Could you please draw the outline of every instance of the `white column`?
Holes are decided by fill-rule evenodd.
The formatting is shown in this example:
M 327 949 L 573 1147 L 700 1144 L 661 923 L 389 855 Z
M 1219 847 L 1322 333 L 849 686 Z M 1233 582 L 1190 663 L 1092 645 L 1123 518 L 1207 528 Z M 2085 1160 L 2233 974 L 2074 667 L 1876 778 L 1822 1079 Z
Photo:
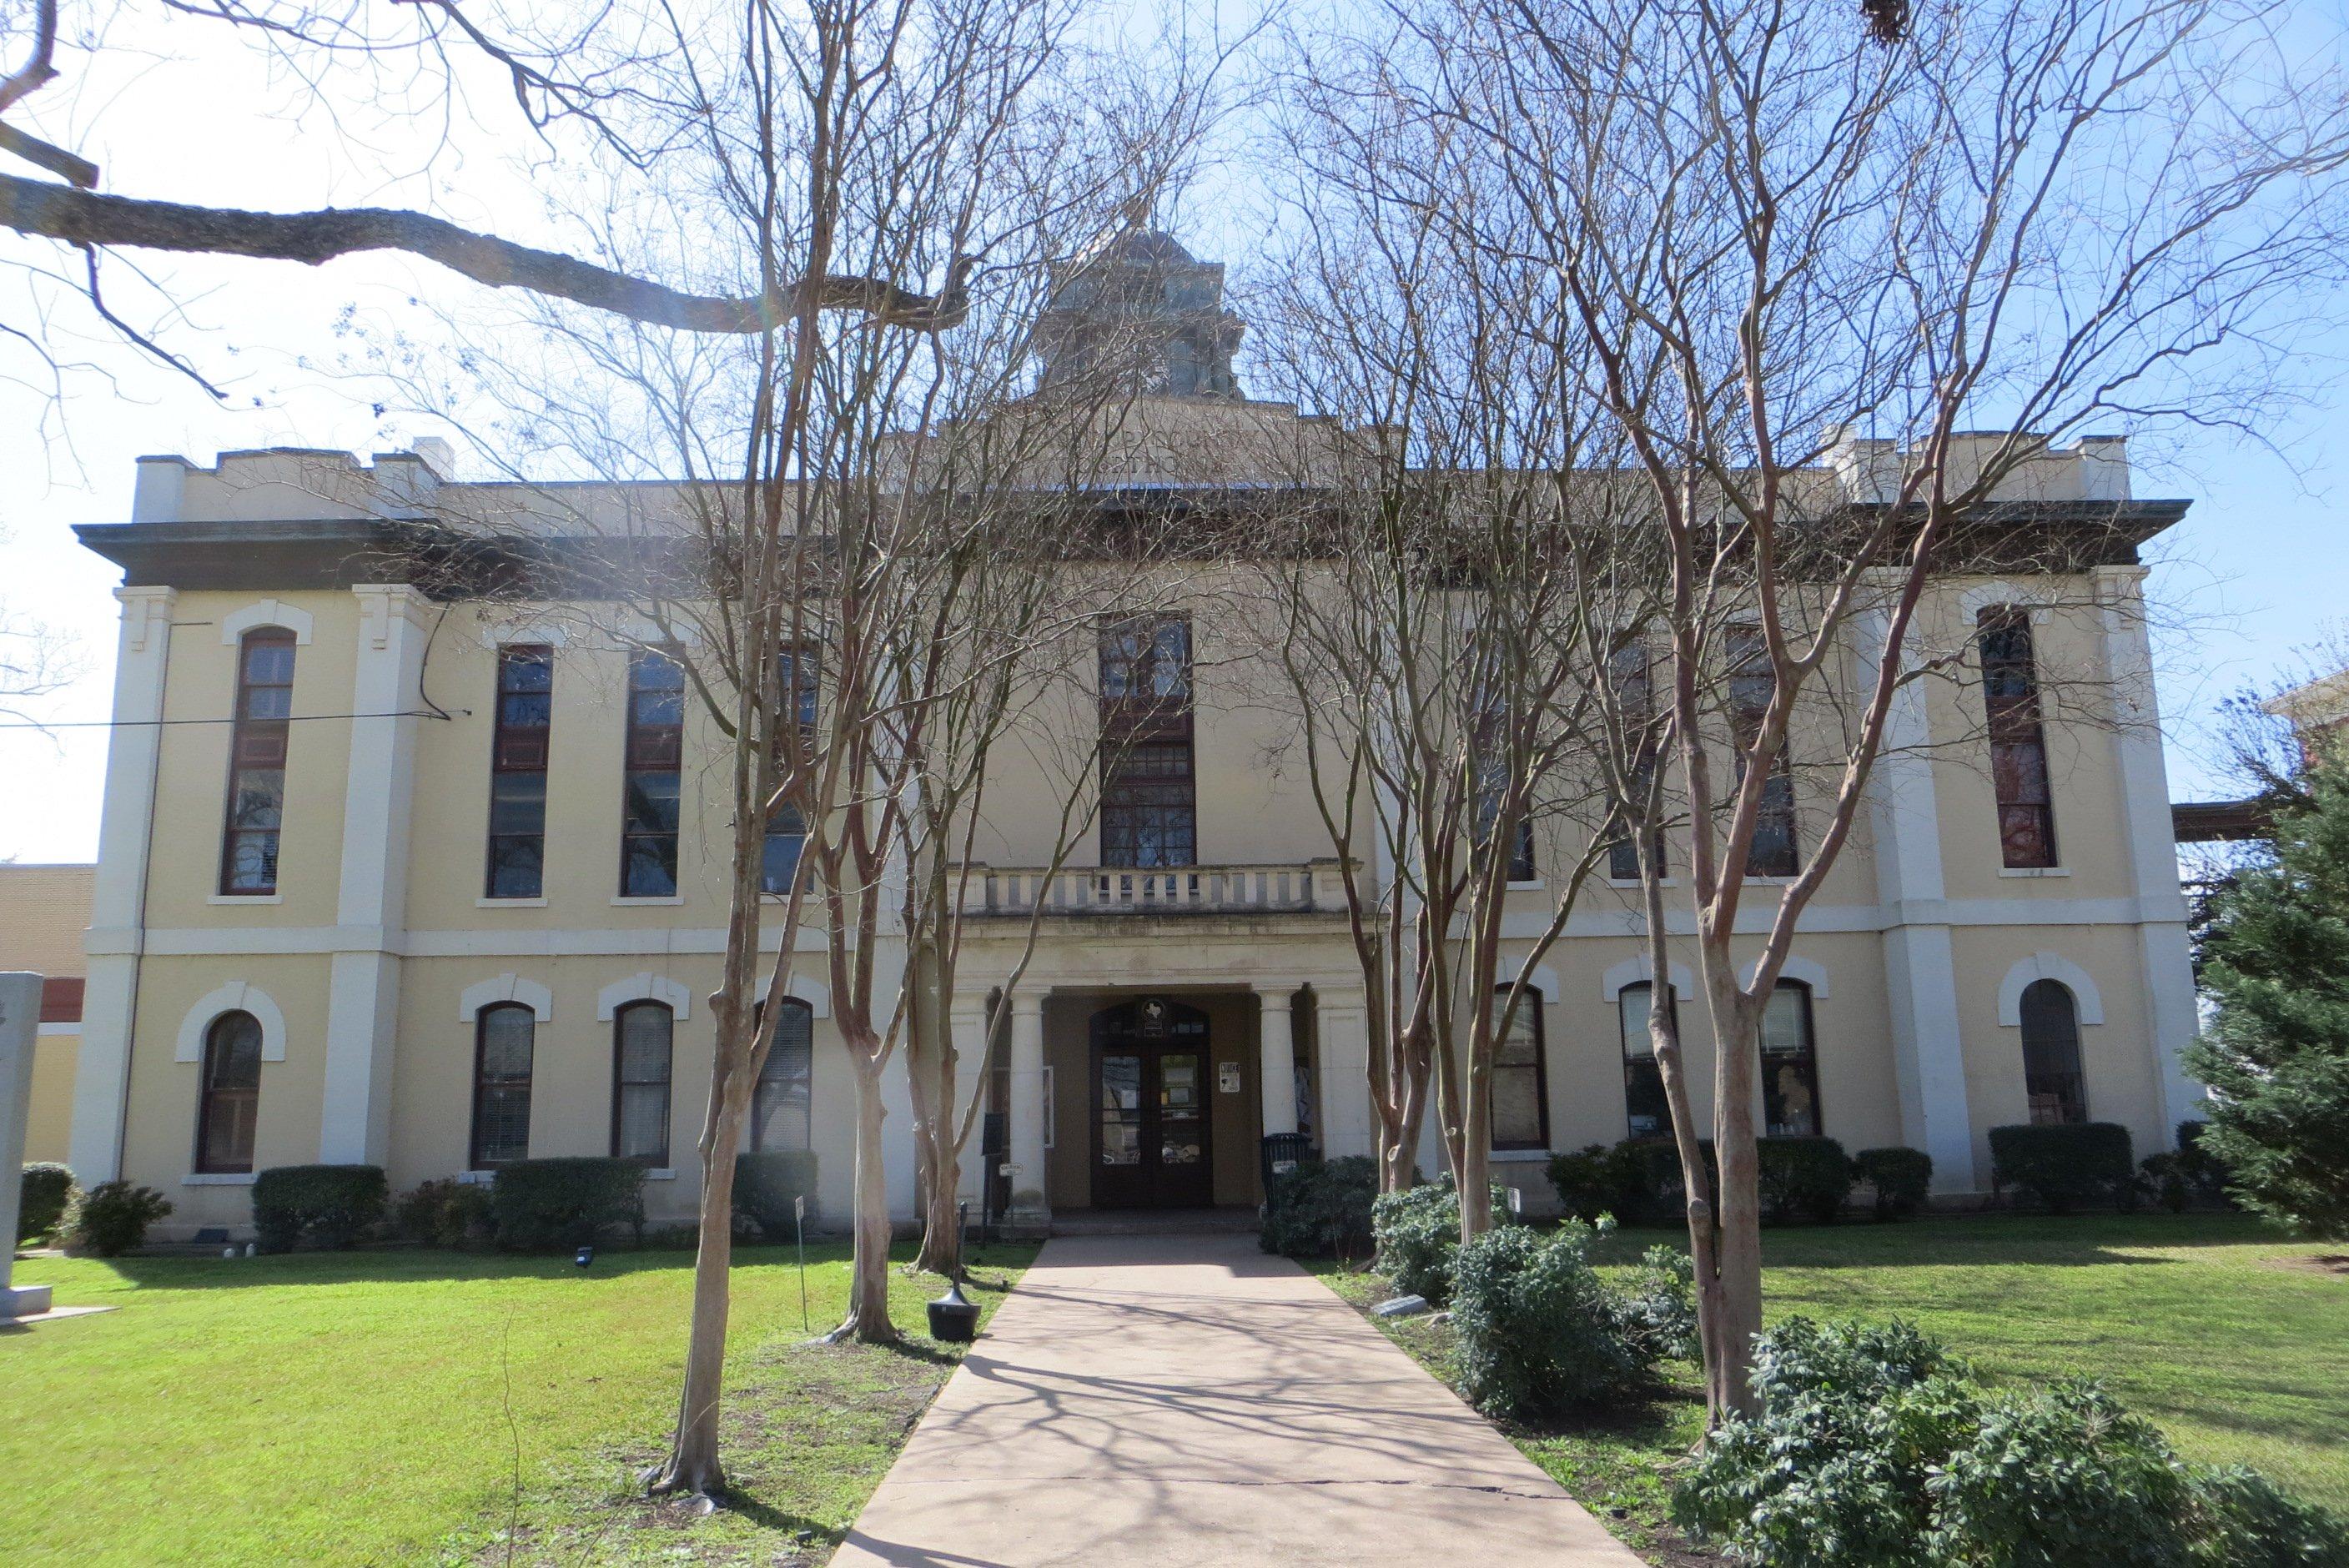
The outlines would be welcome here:
M 1260 1007 L 1259 1049 L 1261 1117 L 1263 1136 L 1298 1131 L 1292 992 L 1284 989 L 1257 991 Z
M 366 584 L 353 588 L 361 608 L 352 706 L 350 739 L 337 908 L 340 945 L 331 957 L 319 1157 L 324 1163 L 383 1163 L 388 1155 L 405 904 L 421 671 L 430 606 L 425 595 L 404 584 Z
M 1009 1163 L 1014 1166 L 1010 1207 L 1018 1223 L 1044 1223 L 1050 1217 L 1044 1133 L 1045 1109 L 1043 997 L 1027 993 L 1013 995 L 1009 1042 Z
M 2117 721 L 2115 748 L 2121 808 L 2137 904 L 2140 961 L 2143 965 L 2158 1087 L 2165 1116 L 2158 1147 L 2171 1148 L 2178 1121 L 2201 1117 L 2204 1090 L 2186 1072 L 2182 1054 L 2199 1031 L 2186 904 L 2181 887 L 2142 593 L 2146 567 L 2107 566 L 2095 569 L 2108 669 Z
M 8 1237 L 8 1247 L 0 1253 L 0 1320 L 48 1311 L 51 1294 L 49 1286 L 14 1287 L 12 1284 L 13 1253 L 21 1200 L 21 1167 L 43 983 L 41 975 L 26 972 L 0 973 L 0 1233 Z
M 1333 987 L 1317 994 L 1318 1072 L 1320 1099 L 1321 1152 L 1328 1158 L 1353 1155 L 1375 1156 L 1369 1092 L 1367 1014 L 1360 988 Z
M 1960 1193 L 1978 1190 L 1958 1011 L 1953 943 L 1949 924 L 1925 688 L 1913 681 L 1897 692 L 1888 720 L 1884 748 L 1868 785 L 1878 899 L 1887 919 L 1882 948 L 1903 1140 L 1932 1157 L 1934 1190 Z M 1883 656 L 1889 616 L 1878 608 L 1857 618 L 1863 680 L 1872 680 Z
M 987 1092 L 987 1015 L 983 1003 L 958 1004 L 949 1014 L 951 1039 L 957 1058 L 957 1092 L 958 1103 L 943 1107 L 940 1113 L 951 1119 L 949 1132 L 959 1130 L 962 1117 L 975 1098 L 983 1102 Z M 986 1170 L 982 1110 L 975 1121 L 971 1143 L 965 1150 L 959 1162 L 957 1196 L 968 1203 L 974 1218 L 983 1212 Z
M 69 1161 L 84 1187 L 119 1177 L 140 952 L 169 653 L 171 614 L 177 593 L 164 586 L 118 589 L 122 606 L 111 731 L 88 945 L 87 985 L 69 1139 Z

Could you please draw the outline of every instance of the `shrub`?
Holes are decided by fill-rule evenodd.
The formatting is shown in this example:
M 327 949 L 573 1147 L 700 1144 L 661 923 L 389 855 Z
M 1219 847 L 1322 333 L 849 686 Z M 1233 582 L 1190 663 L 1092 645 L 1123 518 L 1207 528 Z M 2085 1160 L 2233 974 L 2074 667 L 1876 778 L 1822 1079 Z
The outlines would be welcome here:
M 2173 1151 L 2158 1151 L 2139 1161 L 2138 1182 L 2141 1191 L 2173 1213 L 2183 1213 L 2190 1206 L 2193 1196 L 2178 1155 Z
M 2240 1467 L 2196 1470 L 2189 1481 L 2203 1561 L 2230 1568 L 2312 1568 L 2349 1563 L 2349 1527 L 2330 1514 L 2287 1496 L 2260 1473 Z
M 1619 1222 L 1676 1225 L 1685 1221 L 1686 1191 L 1676 1143 L 1671 1139 L 1629 1140 L 1616 1145 L 1609 1156 L 1621 1205 L 1615 1212 Z M 1711 1140 L 1700 1140 L 1701 1156 L 1707 1171 L 1710 1194 L 1718 1209 L 1718 1167 Z
M 1989 1134 L 1995 1183 L 2023 1189 L 2056 1213 L 2066 1213 L 2081 1202 L 2104 1199 L 2124 1206 L 2134 1197 L 2136 1171 L 2127 1129 L 2113 1122 L 2070 1125 L 2013 1125 L 1992 1128 Z
M 1889 1147 L 1862 1150 L 1851 1158 L 1855 1178 L 1868 1182 L 1873 1191 L 1875 1217 L 1880 1222 L 1904 1217 L 1920 1208 L 1930 1192 L 1932 1170 L 1931 1158 L 1922 1151 L 1903 1147 Z
M 1644 1172 L 1640 1161 L 1630 1151 L 1637 1147 L 1628 1142 L 1610 1147 L 1594 1143 L 1576 1152 L 1555 1155 L 1547 1163 L 1547 1176 L 1559 1197 L 1565 1214 L 1590 1224 L 1606 1214 L 1624 1222 L 1642 1219 L 1647 1206 L 1642 1190 Z
M 1650 1247 L 1620 1292 L 1619 1320 L 1624 1333 L 1651 1359 L 1698 1360 L 1701 1351 L 1695 1299 L 1693 1262 L 1687 1254 L 1670 1245 Z
M 644 1220 L 642 1191 L 645 1167 L 634 1161 L 600 1157 L 530 1159 L 500 1168 L 491 1191 L 497 1244 L 512 1250 L 540 1250 L 593 1244 L 612 1226 L 626 1224 L 640 1243 Z
M 1463 1390 L 1478 1408 L 1497 1418 L 1524 1418 L 1556 1413 L 1616 1394 L 1645 1379 L 1653 1363 L 1647 1343 L 1624 1332 L 1622 1303 L 1600 1280 L 1587 1260 L 1593 1229 L 1570 1219 L 1547 1234 L 1520 1225 L 1499 1225 L 1456 1249 L 1452 1315 Z
M 490 1186 L 448 1180 L 427 1181 L 398 1198 L 392 1206 L 392 1224 L 398 1235 L 430 1245 L 455 1248 L 481 1248 L 490 1244 L 494 1235 L 493 1206 Z
M 2227 1170 L 2202 1140 L 2209 1124 L 2196 1119 L 2180 1121 L 2175 1130 L 2178 1169 L 2192 1200 L 2215 1207 L 2234 1208 L 2234 1202 L 2227 1189 Z
M 1450 1299 L 1453 1261 L 1459 1244 L 1460 1214 L 1452 1178 L 1447 1174 L 1437 1181 L 1376 1197 L 1371 1208 L 1377 1270 L 1387 1276 L 1400 1293 L 1420 1295 L 1433 1303 Z M 1506 1191 L 1495 1183 L 1491 1191 L 1492 1223 L 1497 1227 L 1509 1225 Z
M 258 1173 L 252 1189 L 252 1212 L 260 1250 L 271 1253 L 287 1252 L 305 1238 L 326 1249 L 348 1248 L 363 1232 L 383 1217 L 388 1191 L 382 1169 L 364 1164 L 314 1164 L 267 1169 Z
M 1854 1183 L 1851 1163 L 1839 1141 L 1827 1137 L 1770 1137 L 1757 1140 L 1757 1186 L 1765 1215 L 1775 1223 L 1804 1217 L 1821 1223 L 1831 1222 L 1838 1216 Z
M 105 1256 L 116 1256 L 144 1244 L 149 1226 L 173 1212 L 173 1205 L 155 1190 L 121 1180 L 100 1183 L 79 1196 L 66 1224 L 71 1244 Z
M 1349 1156 L 1331 1161 L 1306 1160 L 1274 1177 L 1265 1205 L 1260 1243 L 1264 1251 L 1291 1257 L 1361 1257 L 1371 1250 L 1371 1210 L 1378 1192 L 1377 1163 L 1368 1157 Z
M 1755 1341 L 1760 1416 L 1725 1419 L 1674 1493 L 1673 1511 L 1685 1527 L 1726 1545 L 1734 1559 L 1791 1568 L 2054 1568 L 2086 1563 L 2138 1568 L 2331 1563 L 2343 1538 L 2336 1521 L 2283 1498 L 2251 1472 L 2202 1470 L 2181 1464 L 2152 1425 L 2130 1416 L 2093 1383 L 2065 1382 L 2040 1389 L 1987 1392 L 1933 1341 L 1897 1322 L 1879 1327 L 1790 1319 Z
M 24 1164 L 20 1182 L 20 1207 L 16 1241 L 45 1237 L 58 1228 L 76 1187 L 71 1169 L 64 1164 L 45 1161 Z
M 750 1220 L 764 1241 L 781 1243 L 795 1237 L 794 1199 L 804 1195 L 812 1211 L 816 1203 L 817 1158 L 812 1150 L 779 1150 L 737 1154 L 732 1206 L 735 1216 Z

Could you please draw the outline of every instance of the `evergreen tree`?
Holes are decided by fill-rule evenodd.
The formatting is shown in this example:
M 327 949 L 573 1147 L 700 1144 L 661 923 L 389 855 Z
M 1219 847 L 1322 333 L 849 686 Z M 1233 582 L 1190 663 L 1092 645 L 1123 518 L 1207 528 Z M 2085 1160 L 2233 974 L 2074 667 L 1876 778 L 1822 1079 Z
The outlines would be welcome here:
M 2244 870 L 2215 897 L 2202 946 L 2202 982 L 2217 1004 L 2212 1025 L 2189 1056 L 2190 1069 L 2214 1091 L 2203 1147 L 2230 1168 L 2230 1188 L 2250 1207 L 2323 1236 L 2349 1236 L 2349 769 L 2338 758 L 2309 768 L 2304 804 L 2276 816 L 2272 852 Z

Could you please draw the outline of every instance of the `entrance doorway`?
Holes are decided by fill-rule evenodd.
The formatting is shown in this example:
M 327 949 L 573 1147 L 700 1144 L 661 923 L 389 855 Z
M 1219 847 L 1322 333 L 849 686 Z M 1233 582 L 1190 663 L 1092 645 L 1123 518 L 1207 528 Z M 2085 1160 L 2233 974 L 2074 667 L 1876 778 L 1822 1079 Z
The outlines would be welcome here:
M 1102 1009 L 1091 1019 L 1092 1202 L 1098 1208 L 1205 1208 L 1213 1202 L 1209 1132 L 1210 1059 L 1207 1016 L 1195 1006 L 1152 996 Z

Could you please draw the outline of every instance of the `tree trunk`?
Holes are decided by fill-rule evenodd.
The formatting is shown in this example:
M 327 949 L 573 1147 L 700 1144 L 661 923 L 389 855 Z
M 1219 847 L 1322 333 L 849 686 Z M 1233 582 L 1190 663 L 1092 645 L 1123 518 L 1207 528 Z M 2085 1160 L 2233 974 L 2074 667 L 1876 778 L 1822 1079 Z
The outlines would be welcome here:
M 835 1342 L 846 1339 L 870 1344 L 894 1344 L 898 1336 L 889 1315 L 889 1253 L 891 1228 L 882 1142 L 885 1109 L 882 1103 L 880 1072 L 859 1044 L 851 1043 L 855 1072 L 857 1121 L 854 1175 L 854 1257 L 849 1313 L 829 1337 Z
M 1491 1229 L 1489 1092 L 1472 1092 L 1467 1097 L 1467 1113 L 1461 1140 L 1457 1171 L 1461 1238 L 1464 1243 Z
M 702 1142 L 698 1240 L 690 1315 L 688 1351 L 675 1434 L 669 1458 L 647 1478 L 648 1490 L 656 1494 L 693 1493 L 714 1497 L 725 1491 L 726 1482 L 719 1454 L 719 1415 L 730 1303 L 734 1157 L 745 1109 L 722 1083 L 716 1090 L 718 1102 Z
M 1757 1022 L 1733 986 L 1715 985 L 1714 1019 L 1716 1073 L 1714 1144 L 1720 1176 L 1720 1210 L 1717 1222 L 1718 1352 L 1708 1367 L 1708 1406 L 1719 1412 L 1756 1413 L 1759 1404 L 1752 1387 L 1753 1342 L 1763 1327 L 1757 1165 L 1753 1105 L 1756 1087 Z

